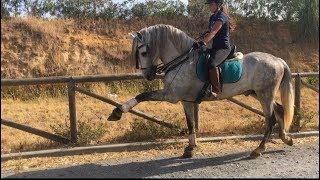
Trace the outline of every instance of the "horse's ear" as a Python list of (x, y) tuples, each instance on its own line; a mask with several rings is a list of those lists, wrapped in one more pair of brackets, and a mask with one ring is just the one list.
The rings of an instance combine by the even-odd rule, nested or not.
[(131, 33), (129, 33), (129, 37), (133, 40), (136, 36)]
[(139, 32), (137, 32), (137, 36), (141, 43), (143, 41), (143, 37), (141, 33)]

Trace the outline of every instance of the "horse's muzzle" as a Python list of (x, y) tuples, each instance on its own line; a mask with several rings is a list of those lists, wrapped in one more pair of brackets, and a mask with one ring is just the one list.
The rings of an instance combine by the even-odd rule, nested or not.
[(154, 66), (153, 67), (146, 69), (145, 73), (143, 74), (145, 74), (145, 78), (149, 81), (151, 81), (155, 79), (156, 77), (156, 72), (157, 68), (158, 67)]

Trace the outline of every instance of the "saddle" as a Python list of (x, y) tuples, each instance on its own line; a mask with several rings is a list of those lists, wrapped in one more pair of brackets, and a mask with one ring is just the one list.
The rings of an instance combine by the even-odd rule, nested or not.
[[(237, 46), (233, 45), (229, 54), (225, 60), (220, 64), (218, 65), (219, 71), (219, 76), (224, 78), (220, 78), (221, 83), (230, 83), (235, 82), (238, 78), (234, 76), (229, 76), (237, 73), (239, 76), (239, 72), (233, 72), (234, 71), (234, 67), (239, 65), (241, 66), (238, 61), (242, 57), (236, 57), (242, 55), (242, 53), (236, 51), (236, 47)], [(198, 78), (202, 81), (205, 82), (209, 80), (209, 64), (212, 62), (209, 62), (210, 58), (210, 53), (204, 50), (199, 52), (199, 58), (197, 62), (197, 70), (196, 68)]]
[(236, 46), (234, 45), (232, 45), (231, 50), (229, 54), (225, 60), (223, 62), (226, 60), (235, 58), (236, 56)]
[[(232, 83), (236, 82), (241, 78), (242, 70), (242, 64), (240, 61), (242, 54), (241, 52), (236, 52), (236, 46), (232, 44), (231, 50), (229, 54), (225, 60), (220, 64), (217, 66), (219, 71), (219, 76), (220, 92), (222, 92), (222, 88), (224, 83)], [(209, 68), (210, 53), (206, 51), (201, 51), (203, 52), (199, 52), (199, 58), (197, 64), (197, 68), (196, 70), (198, 78), (205, 83), (198, 96), (198, 101), (199, 103), (204, 96), (204, 95), (210, 85), (209, 74), (210, 73)]]

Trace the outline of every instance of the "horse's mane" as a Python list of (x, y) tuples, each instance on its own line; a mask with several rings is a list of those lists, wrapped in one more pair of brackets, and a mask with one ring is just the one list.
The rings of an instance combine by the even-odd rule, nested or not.
[[(194, 39), (190, 37), (184, 32), (179, 29), (174, 27), (170, 25), (161, 24), (157, 24), (159, 25), (156, 25), (144, 28), (139, 31), (143, 36), (145, 42), (149, 43), (151, 56), (155, 56), (158, 53), (162, 53), (160, 52), (155, 52), (158, 50), (165, 50), (166, 44), (167, 46), (168, 41), (171, 41), (178, 51), (182, 53), (187, 50), (191, 48), (191, 46), (194, 41)], [(134, 40), (133, 45), (133, 54), (135, 51), (136, 43)]]

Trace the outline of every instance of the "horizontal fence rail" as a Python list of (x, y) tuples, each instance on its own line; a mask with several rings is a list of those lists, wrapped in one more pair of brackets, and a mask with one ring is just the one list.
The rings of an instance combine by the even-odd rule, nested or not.
[[(143, 77), (141, 73), (128, 73), (130, 74), (109, 75), (98, 75), (76, 76), (67, 76), (45, 77), (37, 78), (15, 79), (1, 79), (1, 86), (11, 86), (30, 85), (46, 84), (67, 83), (71, 81), (72, 81), (76, 83), (93, 82), (108, 82), (124, 80), (130, 80), (143, 79)], [(292, 73), (292, 77), (300, 76), (301, 77), (319, 77), (319, 72), (305, 72), (303, 73)], [(156, 79), (162, 79), (164, 76), (164, 74), (157, 75)]]
[[(145, 79), (141, 73), (132, 73), (130, 74), (108, 75), (98, 75), (76, 76), (67, 76), (47, 77), (37, 78), (15, 79), (1, 79), (1, 86), (13, 86), (30, 85), (49, 84), (66, 83), (68, 87), (69, 111), (71, 140), (49, 133), (28, 126), (22, 125), (9, 121), (5, 120), (1, 118), (1, 124), (18, 129), (53, 140), (58, 142), (65, 143), (71, 142), (76, 143), (77, 141), (77, 128), (76, 113), (75, 92), (79, 92), (91, 97), (95, 98), (119, 108), (120, 104), (112, 100), (95, 94), (85, 90), (76, 86), (76, 83), (97, 82), (110, 82), (117, 81), (130, 80)], [(319, 93), (319, 88), (313, 86), (301, 80), (302, 77), (319, 77), (319, 72), (304, 72), (302, 73), (292, 73), (292, 78), (295, 78), (295, 107), (296, 113), (300, 108), (300, 98), (301, 84)], [(136, 115), (166, 127), (169, 128), (178, 128), (175, 126), (162, 120), (149, 116), (139, 111), (131, 109), (129, 112)], [(257, 114), (264, 116), (262, 111), (247, 105), (244, 103), (232, 97), (231, 96), (228, 100)], [(164, 74), (156, 75), (156, 79), (164, 79)], [(297, 125), (300, 126), (300, 120), (298, 120)]]
[[(143, 79), (143, 77), (141, 73), (132, 73), (130, 74), (109, 75), (98, 75), (78, 76), (64, 76), (48, 77), (36, 78), (16, 79), (1, 79), (1, 86), (12, 86), (29, 85), (48, 84), (67, 83), (71, 81), (76, 83), (93, 82), (108, 82), (124, 80), (130, 80)], [(159, 75), (158, 74), (157, 79), (163, 78), (165, 76), (163, 75)]]

